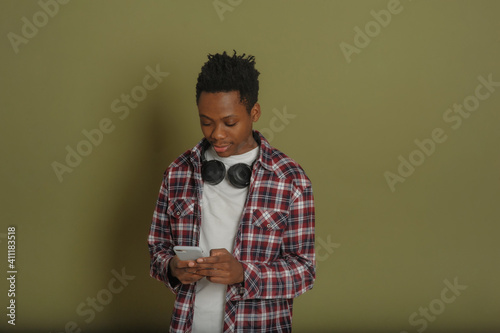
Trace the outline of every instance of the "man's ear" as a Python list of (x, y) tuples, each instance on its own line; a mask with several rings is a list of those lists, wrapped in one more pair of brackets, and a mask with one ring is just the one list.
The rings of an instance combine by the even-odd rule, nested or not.
[(256, 122), (259, 120), (261, 113), (261, 111), (259, 103), (255, 103), (250, 112), (250, 116), (252, 120), (252, 122)]

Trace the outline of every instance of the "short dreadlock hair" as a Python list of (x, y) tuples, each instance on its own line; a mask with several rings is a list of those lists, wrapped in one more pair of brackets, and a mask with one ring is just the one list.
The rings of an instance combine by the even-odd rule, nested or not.
[(206, 92), (210, 93), (238, 91), (240, 95), (240, 102), (244, 104), (249, 113), (258, 99), (259, 82), (258, 77), (260, 73), (255, 68), (255, 57), (248, 55), (245, 59), (245, 54), (238, 56), (234, 50), (234, 54), (230, 57), (225, 51), (221, 54), (208, 55), (208, 60), (202, 67), (196, 85), (196, 103), (198, 104), (201, 93)]

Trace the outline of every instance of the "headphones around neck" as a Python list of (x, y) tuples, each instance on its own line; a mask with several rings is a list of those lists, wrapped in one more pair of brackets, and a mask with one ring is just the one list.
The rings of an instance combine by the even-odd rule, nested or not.
[[(202, 166), (201, 170), (202, 178), (204, 181), (211, 185), (216, 185), (220, 183), (225, 177), (226, 173), (226, 169), (224, 163), (218, 160), (214, 160), (206, 161), (203, 149), (201, 155)], [(229, 168), (227, 172), (228, 177), (229, 181), (234, 187), (241, 189), (247, 187), (250, 183), (250, 179), (251, 177), (253, 162), (251, 166), (244, 163), (237, 163)]]

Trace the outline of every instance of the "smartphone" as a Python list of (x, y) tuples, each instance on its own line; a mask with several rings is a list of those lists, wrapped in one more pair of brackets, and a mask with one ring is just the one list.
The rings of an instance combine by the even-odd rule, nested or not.
[(174, 246), (174, 251), (179, 258), (179, 259), (183, 261), (188, 260), (195, 260), (201, 257), (205, 256), (203, 251), (200, 247), (192, 246)]

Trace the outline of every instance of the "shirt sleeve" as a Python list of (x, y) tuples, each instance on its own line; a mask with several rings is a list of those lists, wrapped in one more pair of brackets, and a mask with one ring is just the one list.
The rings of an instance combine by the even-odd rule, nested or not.
[(170, 261), (175, 255), (172, 249), (172, 239), (170, 225), (170, 217), (167, 213), (168, 202), (167, 189), (167, 173), (166, 173), (161, 185), (157, 202), (153, 215), (152, 222), (148, 238), (148, 246), (151, 260), (150, 265), (150, 275), (158, 280), (163, 282), (175, 293), (177, 293), (181, 285), (179, 281), (169, 273), (169, 265)]
[(287, 298), (295, 298), (312, 288), (315, 278), (315, 251), (314, 247), (315, 235), (315, 212), (312, 188), (310, 184), (301, 191), (297, 188), (295, 198), (290, 207), (288, 225), (284, 233), (281, 249), (282, 255), (280, 259), (268, 263), (248, 262), (242, 262), (244, 273), (244, 283), (230, 286), (229, 290), (231, 300)]

